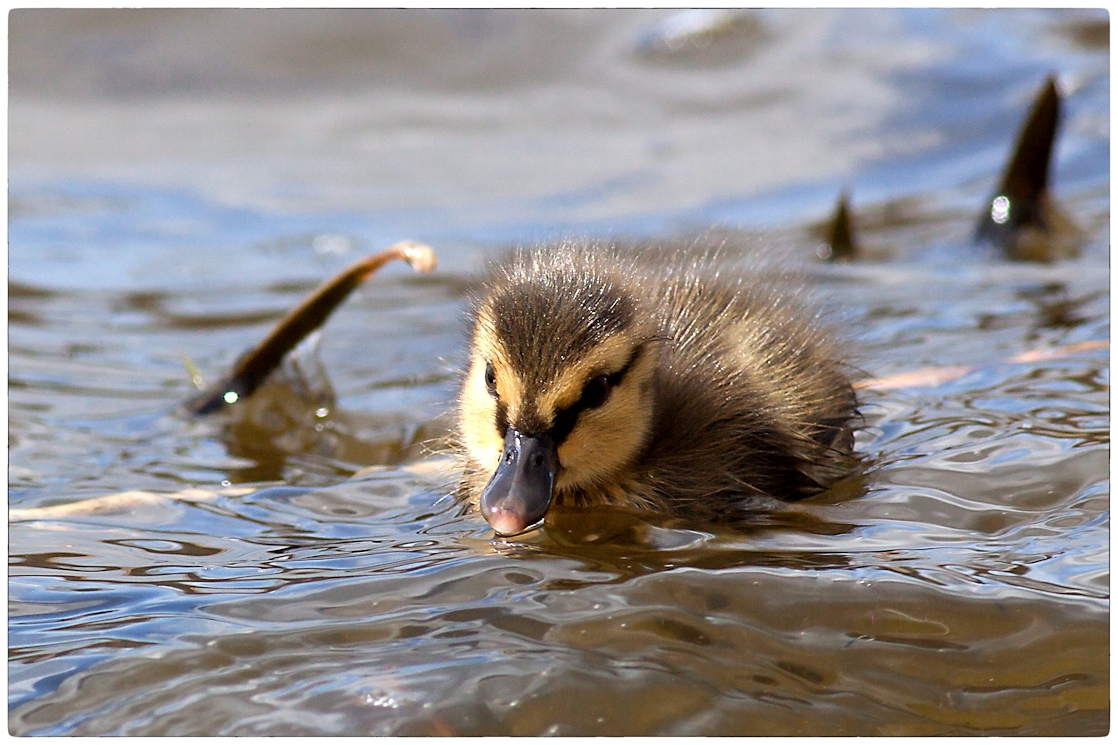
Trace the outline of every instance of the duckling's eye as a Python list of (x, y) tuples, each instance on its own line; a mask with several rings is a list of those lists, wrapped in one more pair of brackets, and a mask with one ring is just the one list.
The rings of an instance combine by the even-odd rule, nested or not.
[(586, 408), (596, 408), (602, 406), (608, 398), (610, 394), (612, 386), (610, 377), (606, 375), (600, 375), (590, 380), (584, 387), (580, 401), (581, 407)]
[(486, 387), (488, 391), (492, 396), (497, 397), (496, 380), (494, 368), (491, 362), (487, 361), (484, 377)]

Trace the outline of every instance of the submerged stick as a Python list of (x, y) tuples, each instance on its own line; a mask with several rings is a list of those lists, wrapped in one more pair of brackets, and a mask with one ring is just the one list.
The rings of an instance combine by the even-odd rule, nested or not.
[(212, 501), (221, 496), (240, 496), (256, 491), (256, 487), (228, 487), (210, 491), (199, 488), (192, 488), (169, 494), (138, 490), (131, 490), (82, 500), (75, 502), (36, 508), (10, 508), (8, 512), (9, 523), (39, 520), (50, 520), (119, 513), (129, 511), (139, 507), (171, 501), (194, 502)]
[[(852, 387), (861, 390), (887, 390), (912, 387), (933, 387), (960, 378), (981, 366), (944, 366), (927, 368), (910, 372), (855, 382)], [(1109, 348), (1109, 340), (1093, 340), (1060, 347), (1031, 350), (1011, 357), (1007, 362), (1021, 364), (1062, 358), (1080, 352)]]
[(436, 265), (435, 254), (429, 246), (411, 241), (402, 241), (375, 255), (358, 261), (322, 285), (286, 314), (266, 338), (241, 356), (227, 376), (185, 404), (187, 411), (197, 415), (205, 415), (250, 396), (282, 362), (285, 356), (313, 331), (320, 327), (353, 290), (384, 265), (394, 259), (404, 260), (418, 272), (430, 272)]
[[(221, 497), (238, 497), (264, 490), (275, 489), (291, 491), (293, 487), (277, 483), (268, 485), (234, 486), (215, 488), (190, 488), (170, 493), (153, 492), (144, 490), (131, 490), (45, 507), (21, 508), (8, 508), (8, 523), (40, 521), (49, 521), (132, 512), (149, 506), (179, 502), (193, 503), (214, 501)], [(460, 478), (455, 470), (457, 461), (452, 458), (437, 457), (401, 466), (398, 469), (438, 483), (442, 480)], [(349, 479), (357, 479), (379, 471), (386, 470), (386, 466), (370, 466), (351, 475)]]
[(828, 236), (828, 243), (829, 253), (822, 258), (832, 261), (848, 261), (857, 259), (859, 253), (852, 221), (850, 216), (849, 197), (845, 191), (840, 194), (832, 219)]
[[(1034, 200), (1047, 189), (1051, 157), (1061, 111), (1061, 101), (1054, 76), (1049, 75), (1037, 96), (1030, 114), (1019, 135), (1013, 156), (1008, 166), (999, 191), (1013, 200), (1023, 201)], [(1014, 217), (1011, 212), (1011, 221), (1026, 220), (1031, 215), (1025, 214)]]
[(1053, 228), (1051, 224), (1048, 187), (1050, 164), (1061, 113), (1061, 98), (1053, 75), (1049, 74), (1034, 101), (1030, 114), (1021, 129), (1013, 152), (997, 190), (987, 203), (976, 230), (976, 240), (991, 242), (1005, 252), (1009, 258), (1045, 258), (1042, 256), (1022, 255), (1016, 245), (1019, 234), (1028, 227), (1044, 232)]

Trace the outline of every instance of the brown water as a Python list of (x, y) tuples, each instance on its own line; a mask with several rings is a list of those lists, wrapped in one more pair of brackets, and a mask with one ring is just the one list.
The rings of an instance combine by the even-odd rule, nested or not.
[[(1063, 11), (777, 11), (728, 16), (643, 12), (56, 13), (15, 11), (10, 17), (9, 386), (9, 731), (19, 734), (1101, 734), (1109, 729), (1109, 351), (1099, 348), (1032, 363), (1007, 362), (1021, 352), (1109, 338), (1109, 57), (1106, 14)], [(448, 496), (454, 478), (423, 452), (443, 432), (462, 353), (460, 318), (473, 269), (505, 245), (573, 235), (672, 239), (716, 226), (713, 237), (800, 268), (871, 377), (936, 365), (973, 365), (973, 372), (940, 386), (863, 393), (865, 477), (735, 529), (599, 513), (559, 512), (542, 531), (503, 541)], [(353, 297), (325, 327), (320, 356), (338, 397), (324, 412), (273, 388), (241, 420), (187, 420), (174, 409), (192, 390), (182, 356), (214, 378), (308, 289), (361, 254), (404, 237), (431, 242), (443, 261), (437, 274), (419, 278), (393, 267)], [(1055, 171), (1057, 195), (1087, 233), (1081, 257), (1050, 265), (1012, 264), (976, 250), (967, 240), (1033, 92), (1048, 71), (1057, 71), (1068, 100)], [(843, 187), (849, 187), (872, 261), (843, 267), (817, 263), (815, 229)], [(168, 496), (196, 486), (204, 498), (150, 498), (99, 512), (31, 511), (133, 489)]]

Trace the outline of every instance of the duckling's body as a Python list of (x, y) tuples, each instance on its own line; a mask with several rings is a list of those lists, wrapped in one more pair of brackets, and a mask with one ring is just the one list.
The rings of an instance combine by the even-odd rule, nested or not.
[(836, 351), (811, 318), (773, 288), (718, 270), (716, 257), (653, 251), (639, 254), (569, 244), (536, 252), (519, 252), (491, 273), (472, 312), (469, 368), (459, 397), (458, 434), (465, 462), (464, 494), (500, 534), (518, 533), (540, 520), (551, 505), (612, 506), (705, 520), (732, 516), (767, 496), (793, 500), (821, 490), (849, 468), (855, 398)]

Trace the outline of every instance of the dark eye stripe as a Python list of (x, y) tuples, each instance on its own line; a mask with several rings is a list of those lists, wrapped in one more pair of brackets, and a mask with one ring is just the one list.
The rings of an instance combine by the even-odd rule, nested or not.
[[(563, 442), (573, 429), (580, 414), (586, 409), (591, 407), (585, 395), (573, 404), (557, 412), (554, 419), (552, 429), (552, 438), (557, 445)], [(621, 384), (625, 376), (640, 357), (644, 350), (644, 345), (635, 348), (626, 363), (617, 371), (606, 376), (609, 384), (610, 393), (616, 387)]]
[(498, 401), (496, 406), (495, 419), (495, 423), (498, 434), (503, 438), (509, 426), (506, 403), (502, 401)]

